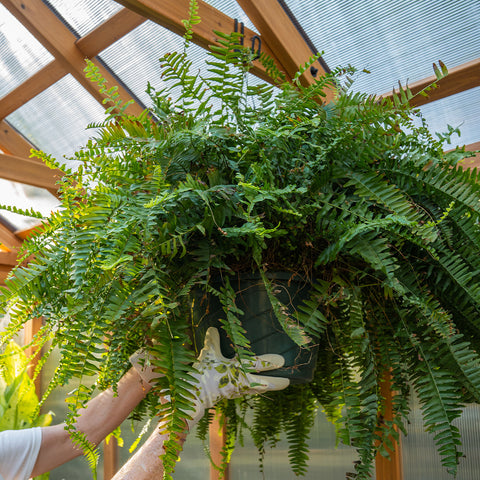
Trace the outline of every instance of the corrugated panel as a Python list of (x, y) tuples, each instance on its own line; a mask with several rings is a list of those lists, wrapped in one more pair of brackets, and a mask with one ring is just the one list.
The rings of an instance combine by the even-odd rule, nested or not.
[(0, 4), (0, 98), (16, 87), (51, 61), (53, 57), (4, 6)]
[(318, 49), (325, 51), (324, 58), (331, 67), (349, 64), (369, 70), (373, 73), (358, 80), (357, 88), (370, 93), (383, 93), (391, 90), (398, 79), (414, 81), (432, 75), (431, 63), (440, 59), (452, 67), (479, 57), (480, 33), (480, 2), (473, 0), (380, 0), (359, 1), (355, 0), (317, 0), (313, 1), (297, 0), (287, 0), (288, 5)]
[[(120, 39), (102, 52), (99, 57), (133, 93), (147, 106), (152, 105), (149, 96), (145, 93), (148, 81), (157, 90), (162, 89), (165, 85), (162, 79), (162, 69), (159, 60), (166, 53), (183, 51), (184, 38), (151, 21), (147, 21)], [(208, 57), (207, 51), (191, 42), (188, 52), (188, 58), (192, 62), (191, 73), (198, 72), (203, 75), (207, 73), (206, 61)], [(249, 83), (253, 85), (260, 81), (255, 76), (249, 75)]]
[(452, 138), (452, 145), (445, 144), (445, 149), (453, 148), (458, 145), (468, 145), (480, 141), (480, 86), (436, 101), (421, 107), (422, 113), (426, 119), (431, 130), (435, 132), (447, 132), (447, 124), (455, 128), (459, 127), (461, 134), (459, 138), (456, 134)]
[[(168, 52), (183, 51), (183, 38), (151, 21), (147, 21), (120, 39), (101, 53), (100, 58), (128, 87), (146, 106), (151, 104), (149, 97), (145, 92), (148, 81), (157, 89), (162, 88), (161, 69), (159, 58)], [(196, 68), (200, 69), (204, 68), (205, 52), (202, 48), (191, 44), (191, 58)]]
[[(258, 33), (258, 31), (249, 18), (238, 4), (236, 1), (228, 0), (206, 0), (206, 4), (207, 3), (229, 16), (233, 19), (237, 19), (238, 21), (243, 23), (249, 29)], [(233, 24), (232, 29), (233, 31)]]
[[(435, 447), (432, 435), (425, 432), (421, 413), (417, 400), (412, 404), (412, 410), (409, 418), (411, 423), (407, 425), (407, 436), (402, 438), (402, 451), (404, 475), (404, 480), (451, 480), (452, 478), (441, 465), (440, 457)], [(480, 446), (480, 431), (478, 427), (480, 418), (480, 405), (468, 405), (464, 410), (462, 416), (454, 422), (458, 427), (462, 436), (462, 445), (460, 449), (465, 455), (459, 462), (457, 480), (478, 480), (480, 469), (480, 458), (478, 454)]]
[[(353, 447), (346, 446), (341, 444), (336, 446), (335, 426), (327, 420), (325, 414), (319, 410), (308, 441), (309, 449), (309, 468), (305, 476), (297, 477), (292, 471), (289, 464), (288, 449), (288, 442), (283, 434), (276, 447), (272, 449), (266, 445), (264, 462), (264, 473), (260, 472), (259, 465), (259, 454), (249, 435), (245, 433), (244, 446), (238, 446), (232, 455), (231, 466), (231, 476), (236, 480), (262, 480), (266, 479), (289, 480), (296, 478), (307, 480), (345, 480), (347, 472), (354, 472), (354, 462), (358, 460), (358, 455)], [(272, 403), (272, 408), (276, 407)]]
[(68, 75), (50, 87), (7, 117), (7, 121), (12, 125), (34, 144), (47, 153), (52, 155), (59, 161), (65, 161), (63, 157), (72, 155), (80, 146), (84, 145), (93, 132), (86, 130), (87, 123), (103, 121), (104, 117), (103, 108), (72, 76)]
[[(476, 0), (375, 0), (362, 1), (352, 0), (318, 0), (314, 1), (286, 0), (288, 5), (318, 49), (325, 52), (323, 56), (330, 67), (351, 64), (360, 69), (367, 68), (372, 74), (359, 76), (354, 86), (354, 90), (380, 94), (390, 91), (399, 79), (402, 83), (415, 81), (433, 75), (431, 64), (441, 59), (450, 68), (472, 60), (479, 56), (480, 34), (480, 2)], [(475, 121), (471, 114), (474, 105), (478, 106), (480, 101), (478, 88), (446, 100), (438, 101), (422, 108), (433, 130), (445, 131), (447, 124), (456, 125), (464, 121), (462, 137), (458, 143), (470, 143), (480, 140), (480, 117)]]
[[(22, 209), (33, 209), (47, 216), (51, 211), (56, 209), (59, 203), (57, 199), (45, 189), (0, 179), (0, 205), (15, 206)], [(39, 223), (38, 219), (15, 214), (4, 210), (0, 210), (0, 216), (4, 218), (19, 230), (26, 229)]]
[(79, 36), (84, 36), (106, 20), (123, 7), (119, 4), (112, 0), (84, 0), (80, 1), (64, 0), (44, 0), (44, 2), (55, 10)]

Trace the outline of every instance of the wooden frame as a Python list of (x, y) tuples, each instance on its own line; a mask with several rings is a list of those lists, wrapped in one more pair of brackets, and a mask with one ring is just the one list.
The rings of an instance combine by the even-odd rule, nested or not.
[[(216, 465), (221, 465), (222, 461), (222, 456), (221, 452), (225, 445), (226, 439), (226, 426), (222, 421), (219, 415), (217, 413), (209, 427), (209, 443), (211, 459)], [(210, 471), (210, 480), (230, 480), (231, 478), (230, 465), (227, 465), (223, 476), (220, 471), (211, 466)]]
[(116, 41), (146, 21), (147, 19), (127, 8), (123, 8), (96, 28), (86, 35), (76, 40), (75, 44), (85, 57), (92, 58), (111, 45)]
[[(298, 70), (298, 67), (308, 61), (311, 56), (317, 53), (312, 51), (285, 11), (277, 0), (236, 0), (247, 14), (282, 64), (286, 67), (286, 72), (291, 79)], [(305, 86), (315, 82), (315, 77), (309, 70), (304, 73), (300, 79)], [(321, 76), (325, 74), (325, 70), (320, 62), (316, 61), (313, 66), (317, 69), (316, 75)], [(330, 102), (334, 97), (335, 91), (328, 91), (325, 101)]]
[[(403, 480), (403, 470), (401, 446), (401, 441), (391, 438), (392, 444), (395, 446), (393, 451), (389, 450), (390, 458), (385, 458), (378, 453), (375, 460), (376, 480)], [(391, 374), (386, 372), (380, 387), (380, 394), (384, 401), (383, 404), (383, 418), (387, 421), (391, 421), (394, 419), (393, 412), (393, 399), (395, 394), (392, 390), (391, 379)]]
[(21, 247), (22, 241), (19, 237), (8, 228), (4, 224), (0, 223), (0, 242), (11, 251), (15, 252)]
[[(178, 34), (183, 35), (185, 28), (182, 22), (188, 12), (189, 0), (149, 0), (115, 0), (119, 3), (145, 17)], [(193, 42), (206, 49), (217, 42), (214, 30), (230, 34), (234, 29), (234, 20), (202, 0), (198, 0), (199, 12), (202, 21), (193, 27)], [(271, 56), (281, 70), (288, 73), (278, 57), (265, 38), (261, 36), (262, 51)], [(266, 81), (270, 80), (263, 67), (259, 62), (255, 62), (251, 72)], [(244, 26), (244, 41), (246, 45), (250, 45), (253, 39), (257, 34)]]
[(29, 157), (32, 146), (28, 141), (11, 126), (6, 122), (7, 121), (2, 120), (0, 122), (0, 147), (5, 153), (28, 158)]
[[(430, 91), (428, 97), (418, 96), (409, 103), (413, 106), (420, 106), (476, 87), (480, 86), (480, 58), (449, 69), (449, 75), (437, 82), (438, 88)], [(414, 95), (432, 83), (436, 81), (436, 76), (431, 76), (408, 85)], [(390, 98), (393, 92), (389, 92), (381, 96)]]
[(56, 181), (62, 177), (63, 173), (59, 169), (52, 170), (39, 161), (34, 160), (12, 155), (0, 153), (0, 177), (5, 179), (38, 187), (53, 191), (57, 191)]
[[(84, 73), (85, 63), (85, 56), (76, 44), (77, 39), (74, 35), (41, 0), (30, 0), (26, 3), (22, 0), (1, 0), (1, 2), (60, 63), (62, 67), (76, 79), (95, 99), (101, 103), (105, 97), (98, 91), (97, 85), (86, 78)], [(101, 64), (97, 64), (100, 73), (110, 86), (117, 85), (118, 81)], [(125, 102), (130, 99), (130, 94), (122, 86), (118, 84), (118, 93)], [(142, 107), (136, 104), (131, 104), (128, 112), (138, 115), (143, 111)]]
[(48, 64), (16, 88), (0, 99), (0, 119), (3, 119), (50, 86), (62, 78), (67, 72), (59, 60), (54, 59)]
[(468, 145), (465, 147), (466, 151), (475, 151), (477, 152), (475, 156), (473, 157), (468, 158), (464, 159), (461, 163), (464, 168), (480, 168), (480, 142), (476, 142), (476, 143)]

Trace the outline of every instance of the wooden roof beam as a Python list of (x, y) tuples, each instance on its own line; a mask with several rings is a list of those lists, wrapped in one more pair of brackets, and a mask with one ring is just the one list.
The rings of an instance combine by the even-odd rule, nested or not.
[(0, 120), (4, 119), (10, 114), (32, 99), (53, 84), (59, 80), (67, 73), (64, 67), (59, 61), (55, 59), (48, 64), (6, 95), (0, 99)]
[(123, 8), (96, 28), (83, 37), (76, 40), (76, 45), (86, 58), (90, 58), (94, 57), (114, 43), (119, 39), (146, 21), (147, 19), (127, 8)]
[[(480, 86), (480, 57), (474, 60), (452, 68), (448, 69), (449, 75), (442, 79), (436, 82), (436, 77), (433, 76), (420, 80), (408, 85), (414, 95), (435, 81), (439, 87), (429, 92), (428, 97), (418, 96), (411, 100), (410, 104), (413, 106), (420, 106), (476, 87)], [(392, 91), (381, 96), (385, 98), (392, 98)]]
[[(85, 58), (92, 58), (123, 36), (147, 20), (128, 9), (124, 8), (108, 19), (91, 32), (75, 42)], [(55, 59), (41, 69), (16, 88), (0, 99), (0, 120), (5, 118), (33, 98), (65, 76), (68, 72), (59, 60)]]
[[(149, 0), (115, 0), (119, 3), (139, 14), (182, 36), (185, 31), (182, 21), (188, 16), (189, 0)], [(214, 30), (228, 34), (234, 31), (234, 19), (223, 13), (202, 0), (198, 0), (199, 9), (198, 13), (201, 18), (201, 22), (193, 27), (193, 42), (206, 49), (216, 43), (217, 39)], [(271, 47), (267, 39), (261, 36), (261, 49), (275, 61), (279, 69), (288, 73)], [(264, 67), (256, 60), (251, 72), (265, 80), (270, 81)], [(257, 33), (245, 27), (244, 32), (244, 45), (250, 45)]]
[(1, 265), (0, 263), (0, 285), (5, 286), (5, 281), (12, 268), (11, 266), (5, 265)]
[(17, 254), (14, 252), (8, 252), (0, 251), (0, 265), (7, 266), (11, 267), (12, 268), (17, 265)]
[[(305, 64), (314, 53), (301, 34), (293, 23), (288, 15), (277, 0), (236, 0), (249, 17), (258, 30), (285, 68), (289, 76), (293, 77), (298, 70), (299, 66)], [(307, 86), (315, 82), (315, 78), (310, 70), (304, 73), (300, 79), (303, 85)], [(319, 76), (326, 74), (325, 70), (320, 62), (316, 61), (313, 65), (317, 71), (316, 75)], [(334, 98), (335, 92), (332, 90), (326, 92), (327, 94), (325, 101), (329, 102)]]
[(47, 189), (48, 191), (57, 190), (56, 182), (63, 176), (63, 172), (57, 169), (53, 170), (49, 168), (41, 162), (32, 159), (6, 154), (0, 154), (0, 178), (6, 179), (12, 181)]
[[(465, 159), (461, 161), (462, 166), (465, 168), (480, 168), (480, 153), (476, 153), (475, 157), (470, 157)], [(480, 152), (480, 142), (478, 142), (468, 145), (465, 146), (465, 150), (468, 151), (473, 151)]]
[(5, 153), (25, 157), (29, 157), (32, 146), (27, 140), (5, 121), (1, 119), (0, 124), (0, 147)]
[[(56, 59), (61, 64), (63, 68), (75, 78), (98, 102), (102, 103), (104, 97), (99, 92), (96, 85), (86, 78), (84, 73), (85, 63), (85, 57), (76, 44), (77, 39), (68, 29), (41, 0), (30, 0), (26, 3), (22, 0), (0, 0), (0, 1), (32, 34)], [(106, 80), (110, 86), (117, 85), (118, 81), (101, 65), (97, 63), (100, 73)], [(122, 87), (118, 86), (118, 92), (124, 101), (128, 101), (130, 97), (129, 93)], [(131, 104), (129, 108), (129, 113), (140, 114), (143, 108), (136, 104)]]
[(11, 231), (2, 223), (0, 223), (0, 243), (2, 244), (11, 251), (16, 252), (20, 248), (22, 244), (22, 240), (15, 234)]
[[(43, 164), (41, 160), (34, 158), (30, 158), (30, 152), (33, 147), (27, 140), (5, 121), (3, 119), (0, 123), (0, 148), (7, 155), (18, 157), (25, 161), (28, 161), (39, 166), (33, 168), (39, 169), (41, 168), (46, 169), (47, 167)], [(51, 186), (44, 186), (52, 195), (58, 196), (57, 188), (54, 184), (58, 178), (58, 172), (48, 169), (52, 177), (50, 184)], [(25, 183), (33, 185), (36, 180), (33, 178), (29, 177), (28, 182), (23, 182)], [(8, 168), (16, 168), (11, 166)], [(41, 170), (33, 170), (36, 172)], [(14, 171), (11, 175), (15, 175)]]

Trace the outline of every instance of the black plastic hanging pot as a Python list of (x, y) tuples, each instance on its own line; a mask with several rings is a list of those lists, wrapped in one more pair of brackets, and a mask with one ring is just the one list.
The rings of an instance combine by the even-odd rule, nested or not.
[[(266, 290), (260, 275), (250, 274), (239, 274), (233, 280), (230, 276), (230, 283), (236, 294), (235, 305), (245, 313), (241, 318), (242, 325), (246, 332), (245, 336), (249, 339), (253, 352), (258, 355), (273, 353), (282, 355), (285, 359), (285, 366), (272, 372), (265, 372), (265, 375), (284, 377), (290, 378), (291, 383), (306, 383), (312, 380), (318, 351), (318, 343), (314, 338), (309, 345), (300, 347), (285, 333), (276, 317)], [(219, 329), (222, 354), (228, 358), (232, 358), (235, 353), (232, 343), (222, 326), (221, 319), (225, 319), (225, 314), (218, 298), (197, 289), (193, 296), (193, 305), (192, 312), (195, 344), (197, 351), (201, 349), (206, 331), (209, 327), (215, 327)], [(288, 310), (291, 315), (297, 310), (302, 301), (308, 297), (310, 286), (301, 276), (281, 272), (266, 275), (273, 283), (275, 296)], [(223, 284), (220, 278), (211, 282), (214, 288), (219, 289)]]

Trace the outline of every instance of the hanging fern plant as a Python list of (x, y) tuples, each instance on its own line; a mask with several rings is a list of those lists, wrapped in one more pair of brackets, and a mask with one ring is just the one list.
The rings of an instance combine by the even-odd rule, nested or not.
[[(422, 405), (426, 427), (434, 437), (446, 469), (454, 475), (461, 455), (459, 430), (452, 424), (466, 402), (480, 402), (480, 363), (478, 354), (480, 325), (480, 230), (480, 189), (477, 170), (465, 171), (457, 163), (467, 155), (461, 148), (446, 154), (408, 103), (413, 93), (403, 87), (389, 100), (350, 91), (341, 80), (344, 69), (318, 79), (310, 86), (285, 82), (270, 60), (261, 57), (277, 85), (249, 85), (248, 76), (253, 54), (239, 46), (239, 35), (218, 34), (219, 42), (210, 55), (207, 75), (192, 73), (187, 50), (161, 58), (167, 87), (157, 92), (148, 87), (154, 108), (138, 117), (129, 116), (114, 89), (108, 88), (93, 64), (86, 66), (87, 76), (100, 85), (112, 104), (105, 122), (95, 126), (96, 136), (74, 155), (81, 164), (77, 171), (67, 171), (59, 186), (63, 208), (44, 220), (44, 227), (24, 243), (23, 258), (33, 258), (27, 267), (18, 267), (9, 278), (2, 297), (3, 307), (11, 309), (12, 323), (1, 341), (5, 342), (31, 318), (43, 316), (46, 322), (34, 343), (41, 344), (52, 337), (62, 356), (49, 390), (78, 377), (80, 385), (68, 400), (72, 412), (68, 422), (72, 430), (77, 409), (99, 388), (114, 387), (129, 365), (129, 354), (146, 345), (164, 375), (153, 392), (168, 391), (173, 401), (161, 406), (152, 394), (137, 414), (166, 416), (172, 436), (164, 457), (167, 477), (173, 470), (177, 453), (175, 440), (192, 403), (183, 378), (191, 371), (195, 353), (191, 345), (190, 309), (193, 289), (202, 289), (219, 298), (228, 314), (224, 324), (238, 355), (249, 355), (250, 345), (242, 329), (234, 289), (228, 281), (219, 289), (210, 281), (217, 275), (227, 279), (240, 271), (266, 273), (280, 269), (308, 280), (311, 292), (294, 316), (277, 303), (276, 314), (298, 344), (318, 337), (319, 351), (313, 382), (261, 397), (218, 405), (229, 416), (229, 447), (238, 432), (249, 428), (261, 454), (284, 430), (290, 443), (290, 458), (295, 475), (306, 473), (309, 430), (319, 404), (337, 427), (339, 440), (358, 449), (360, 461), (355, 467), (358, 480), (370, 478), (376, 452), (384, 453), (407, 419), (411, 388), (416, 392)], [(387, 371), (392, 381), (394, 421), (383, 421), (384, 400), (379, 389)], [(326, 89), (338, 90), (335, 102), (323, 104)], [(35, 153), (56, 169), (62, 165), (39, 151)], [(254, 423), (245, 424), (244, 413), (252, 407)], [(92, 388), (83, 383), (89, 375), (98, 379)], [(264, 281), (270, 296), (275, 297), (274, 284)], [(77, 441), (96, 459), (78, 432)], [(439, 78), (447, 73), (442, 66), (436, 70)], [(187, 44), (192, 26), (187, 22)]]

